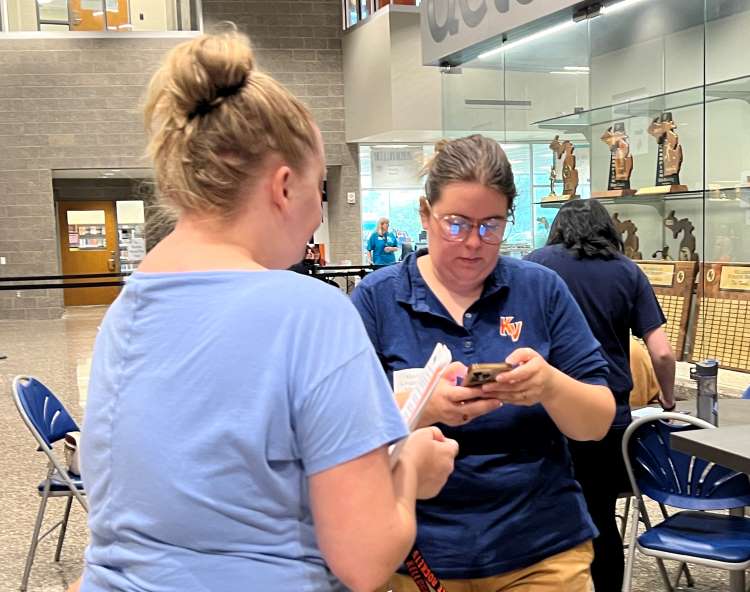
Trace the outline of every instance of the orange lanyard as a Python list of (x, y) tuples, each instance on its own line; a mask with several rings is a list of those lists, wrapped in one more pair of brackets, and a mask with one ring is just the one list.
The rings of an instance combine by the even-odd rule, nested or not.
[(440, 581), (428, 565), (420, 551), (414, 546), (405, 561), (405, 565), (410, 576), (414, 581), (420, 592), (446, 592)]

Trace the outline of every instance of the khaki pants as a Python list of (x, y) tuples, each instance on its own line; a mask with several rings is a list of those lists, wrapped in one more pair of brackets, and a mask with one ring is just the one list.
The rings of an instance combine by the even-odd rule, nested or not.
[[(578, 546), (548, 558), (533, 565), (497, 576), (466, 580), (446, 580), (441, 578), (441, 582), (448, 592), (591, 592), (592, 586), (589, 567), (593, 558), (592, 542), (588, 541)], [(410, 577), (394, 573), (385, 589), (394, 592), (419, 592), (418, 588)]]

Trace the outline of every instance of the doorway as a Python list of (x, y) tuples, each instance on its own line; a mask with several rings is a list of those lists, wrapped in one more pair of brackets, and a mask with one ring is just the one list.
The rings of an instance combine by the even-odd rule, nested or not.
[[(72, 275), (119, 272), (117, 236), (117, 225), (114, 201), (65, 201), (58, 203), (58, 218), (61, 262), (63, 275)], [(64, 305), (71, 306), (109, 304), (119, 295), (119, 287), (64, 288)], [(83, 279), (66, 280), (66, 282), (92, 282), (110, 281), (110, 278), (94, 278), (89, 280)]]
[[(126, 274), (135, 270), (146, 254), (145, 219), (147, 207), (154, 199), (154, 188), (150, 169), (53, 169), (53, 189), (57, 215), (59, 257), (61, 273), (67, 276), (95, 274)], [(109, 305), (121, 291), (119, 286), (63, 288), (65, 306), (98, 305)], [(107, 277), (69, 279), (64, 283), (113, 283), (121, 278), (116, 275)]]

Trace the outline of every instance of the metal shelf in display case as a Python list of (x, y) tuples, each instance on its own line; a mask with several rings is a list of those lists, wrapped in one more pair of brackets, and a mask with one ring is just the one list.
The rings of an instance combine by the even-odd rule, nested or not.
[[(614, 197), (592, 198), (597, 200), (604, 205), (649, 205), (659, 208), (665, 204), (687, 200), (704, 199), (704, 194), (710, 205), (741, 207), (750, 208), (750, 186), (745, 187), (736, 187), (691, 191), (666, 194)], [(558, 209), (570, 200), (556, 200), (558, 201), (535, 202), (535, 205), (544, 208), (551, 208)]]
[(582, 128), (606, 124), (616, 121), (622, 121), (636, 117), (655, 118), (664, 112), (673, 111), (728, 99), (739, 99), (750, 103), (750, 76), (745, 76), (703, 86), (697, 86), (681, 90), (635, 99), (587, 110), (583, 110), (533, 122), (532, 125), (542, 129), (549, 129), (563, 131), (580, 132)]
[(643, 117), (654, 118), (665, 112), (677, 110), (688, 107), (703, 105), (705, 87), (700, 86), (687, 89), (641, 98), (605, 106), (576, 112), (534, 122), (531, 124), (539, 128), (565, 131), (580, 132), (584, 128), (606, 124), (615, 121), (622, 121), (636, 117)]

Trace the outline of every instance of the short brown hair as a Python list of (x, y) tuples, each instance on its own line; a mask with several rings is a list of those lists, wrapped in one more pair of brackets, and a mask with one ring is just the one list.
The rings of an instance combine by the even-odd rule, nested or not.
[(161, 195), (180, 211), (214, 211), (223, 215), (234, 210), (238, 190), (272, 152), (279, 154), (293, 167), (299, 168), (316, 147), (315, 123), (308, 109), (278, 82), (257, 69), (249, 39), (235, 31), (214, 35), (203, 35), (179, 45), (170, 51), (149, 85), (145, 108), (145, 125), (150, 137), (148, 153), (152, 160)]
[(517, 194), (512, 169), (507, 157), (498, 142), (482, 135), (475, 134), (467, 137), (451, 140), (442, 140), (436, 144), (434, 156), (422, 171), (427, 175), (425, 186), (426, 199), (432, 205), (440, 199), (443, 188), (450, 183), (459, 182), (476, 182), (498, 192), (507, 197), (509, 210), (513, 209), (513, 201)]

